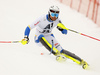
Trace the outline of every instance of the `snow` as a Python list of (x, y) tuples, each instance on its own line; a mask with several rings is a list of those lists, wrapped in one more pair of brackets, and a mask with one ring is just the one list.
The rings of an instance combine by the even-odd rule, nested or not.
[[(81, 66), (68, 59), (66, 62), (62, 63), (60, 63), (55, 60), (57, 58), (53, 55), (48, 55), (51, 53), (43, 47), (38, 47), (34, 42), (35, 29), (32, 30), (30, 34), (30, 43), (26, 45), (23, 45), (19, 43), (13, 44), (14, 43), (7, 44), (9, 43), (0, 43), (0, 75), (66, 75), (100, 75), (100, 51), (100, 41), (95, 40), (70, 31), (69, 30), (67, 35), (64, 35), (60, 33), (55, 27), (53, 31), (53, 32), (57, 40), (59, 41), (63, 48), (72, 52), (79, 56), (88, 62), (90, 66), (90, 68), (89, 70), (85, 70), (81, 68)], [(23, 39), (24, 33), (26, 26), (33, 22), (36, 18), (43, 14), (49, 13), (48, 12), (48, 8), (52, 5), (57, 5), (60, 9), (61, 11), (59, 16), (63, 23), (66, 27), (79, 32), (92, 36), (96, 38), (100, 39), (100, 27), (92, 22), (91, 20), (87, 18), (83, 15), (74, 10), (67, 6), (59, 3), (58, 1), (54, 0), (1, 0), (0, 3), (0, 40), (3, 41), (7, 41), (11, 40), (11, 41), (15, 40), (19, 40)], [(43, 55), (40, 54), (43, 53)]]

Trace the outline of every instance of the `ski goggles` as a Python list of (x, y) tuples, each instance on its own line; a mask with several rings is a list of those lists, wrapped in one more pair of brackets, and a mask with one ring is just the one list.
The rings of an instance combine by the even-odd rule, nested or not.
[(59, 13), (59, 11), (50, 10), (50, 12), (55, 13)]
[(54, 16), (57, 17), (60, 15), (57, 13), (51, 13), (51, 16), (54, 17)]

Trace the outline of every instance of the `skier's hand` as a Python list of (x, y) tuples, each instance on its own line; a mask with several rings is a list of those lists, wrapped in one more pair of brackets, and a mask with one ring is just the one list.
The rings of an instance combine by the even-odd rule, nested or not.
[(63, 33), (61, 34), (67, 34), (67, 30), (65, 29), (64, 28), (61, 32)]
[(21, 43), (24, 45), (29, 43), (29, 38), (28, 37), (24, 37), (24, 39), (22, 39)]

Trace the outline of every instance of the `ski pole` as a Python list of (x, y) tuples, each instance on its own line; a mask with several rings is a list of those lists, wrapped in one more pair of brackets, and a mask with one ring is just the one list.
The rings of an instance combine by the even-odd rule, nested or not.
[(53, 39), (52, 42), (52, 46), (50, 54), (52, 53), (54, 44), (53, 43)]
[(0, 43), (21, 43), (21, 41), (0, 41)]
[(68, 30), (79, 34), (90, 38), (95, 40), (100, 41), (100, 39), (95, 38), (91, 36), (81, 33), (71, 29), (65, 28)]

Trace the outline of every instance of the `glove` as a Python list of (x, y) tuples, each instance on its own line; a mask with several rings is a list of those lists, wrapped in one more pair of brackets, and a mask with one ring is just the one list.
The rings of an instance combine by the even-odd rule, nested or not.
[(67, 34), (67, 30), (65, 29), (64, 28), (61, 32), (63, 33), (61, 34)]
[(29, 43), (29, 39), (26, 35), (23, 40), (22, 38), (21, 44), (22, 43), (24, 45)]

